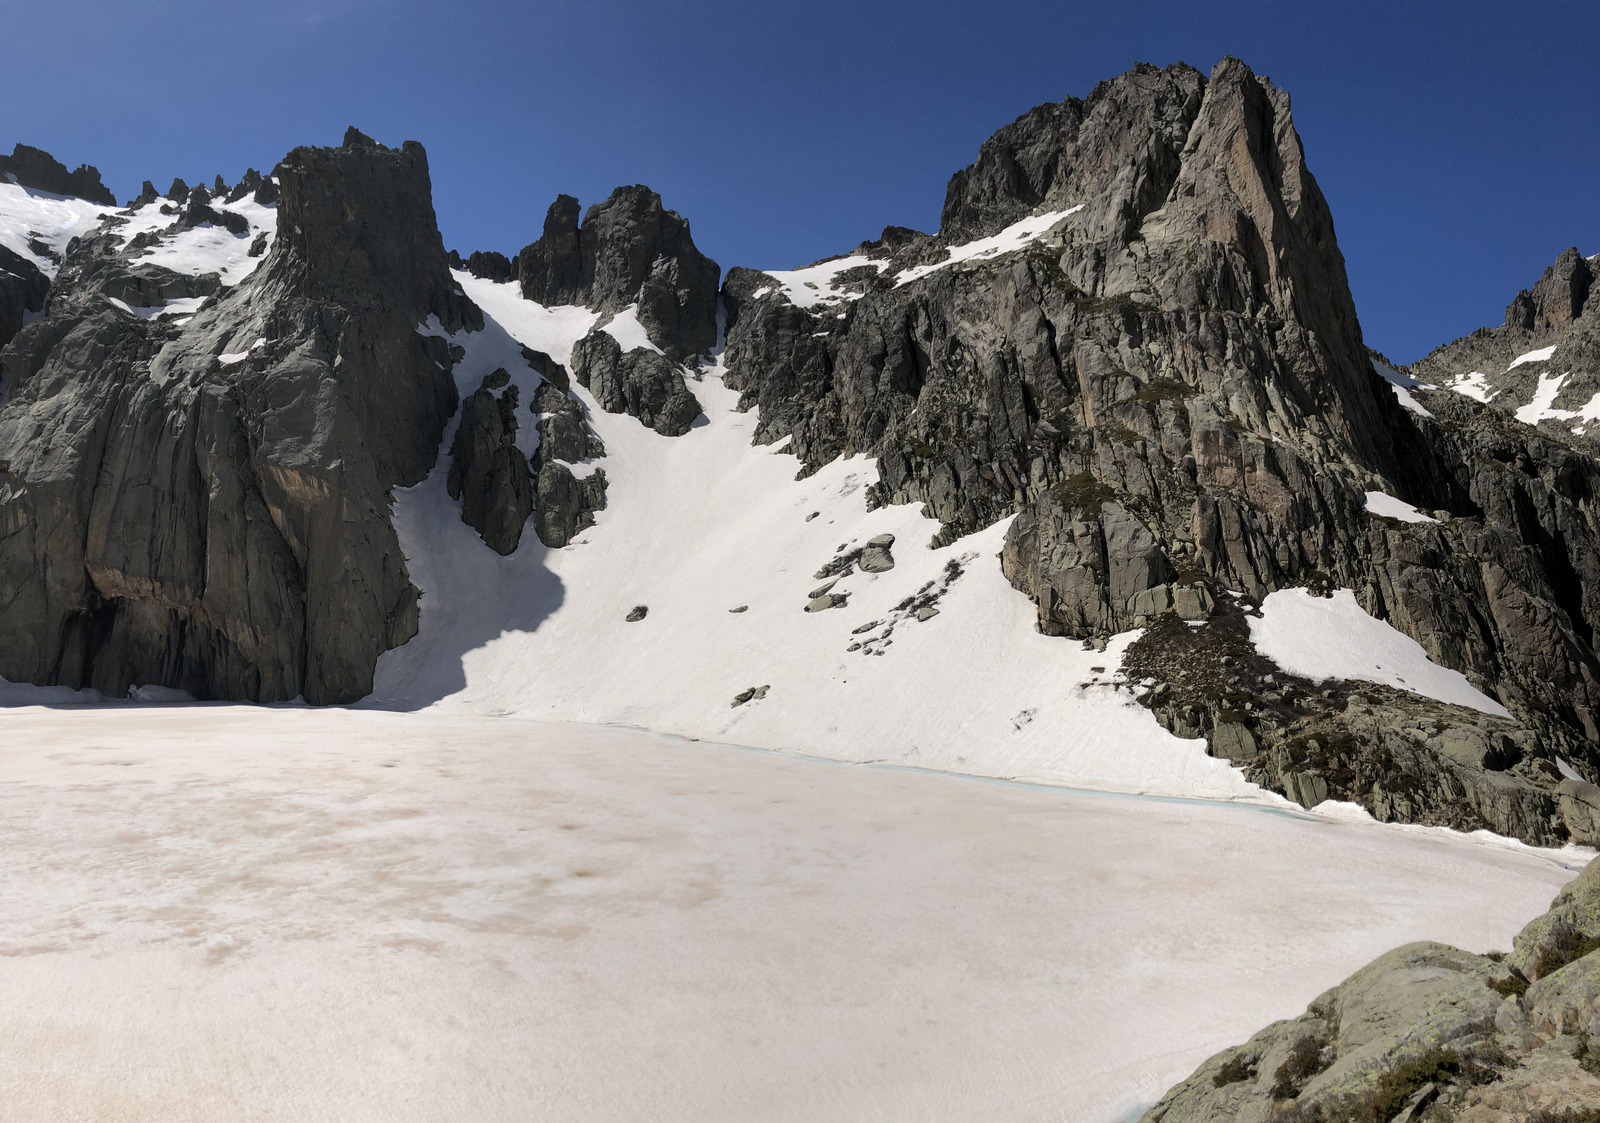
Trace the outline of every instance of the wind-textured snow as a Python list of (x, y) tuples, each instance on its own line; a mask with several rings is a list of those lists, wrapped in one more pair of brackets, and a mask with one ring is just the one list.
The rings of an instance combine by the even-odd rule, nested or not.
[(1372, 360), (1373, 368), (1391, 387), (1396, 397), (1405, 408), (1420, 416), (1431, 418), (1435, 416), (1419, 403), (1409, 391), (1417, 388), (1432, 389), (1433, 387), (1401, 373), (1383, 362)]
[(1503, 706), (1474, 688), (1462, 673), (1434, 664), (1420, 645), (1388, 624), (1366, 614), (1349, 589), (1336, 590), (1330, 598), (1316, 597), (1303, 588), (1274, 591), (1263, 602), (1259, 618), (1250, 618), (1250, 634), (1257, 650), (1288, 672), (1315, 680), (1342, 679), (1381, 683), (1455, 705), (1503, 717), (1511, 716)]
[[(1034, 606), (1005, 580), (997, 561), (1006, 521), (936, 551), (926, 547), (937, 526), (915, 505), (866, 510), (865, 490), (878, 476), (872, 460), (839, 459), (801, 482), (793, 455), (751, 445), (756, 421), (712, 368), (689, 386), (705, 409), (705, 420), (681, 437), (663, 437), (625, 415), (606, 414), (574, 384), (607, 451), (608, 508), (567, 548), (547, 550), (528, 526), (517, 551), (505, 559), (487, 549), (446, 493), (447, 456), (418, 487), (396, 492), (395, 523), (412, 579), (422, 591), (420, 634), (380, 659), (371, 704), (620, 724), (765, 748), (1113, 790), (1280, 802), (1204, 751), (1204, 741), (1174, 738), (1117, 681), (1117, 662), (1132, 633), (1102, 652), (1036, 632)], [(527, 403), (538, 379), (518, 353), (522, 343), (564, 360), (594, 317), (566, 316), (523, 299), (515, 287), (455, 274), (488, 319), (485, 331), (451, 337), (468, 351), (454, 373), (464, 393), (504, 366)], [(806, 613), (817, 571), (839, 552), (885, 532), (895, 535), (893, 571), (845, 576), (831, 591), (850, 596), (847, 607)], [(901, 604), (921, 591), (945, 589), (936, 617), (920, 622)], [(735, 696), (764, 685), (768, 694), (736, 707)], [(624, 620), (636, 604), (649, 608), (643, 621)]]
[(1386, 493), (1369, 490), (1366, 494), (1365, 510), (1373, 514), (1412, 523), (1433, 523), (1439, 520), (1420, 511), (1414, 506)]
[(340, 1123), (567, 1123), (882, 1120), (1114, 1123), (1152, 1101), (1208, 1055), (1287, 1015), (1388, 947), (1422, 938), (1498, 950), (1569, 880), (1582, 856), (1358, 819), (1211, 803), (1098, 796), (893, 769), (849, 767), (626, 731), (474, 716), (254, 707), (125, 705), (88, 710), (30, 709), (0, 713), (0, 825), (7, 857), (0, 869), (0, 1112), (9, 1123), (85, 1120), (336, 1120)]
[(1527, 352), (1513, 359), (1507, 369), (1508, 372), (1523, 364), (1530, 363), (1541, 363), (1549, 360), (1553, 355), (1556, 349), (1556, 344)]
[(1005, 228), (997, 234), (950, 248), (946, 259), (930, 264), (920, 265), (903, 271), (896, 276), (897, 287), (917, 280), (932, 273), (966, 261), (993, 258), (1019, 249), (1047, 233), (1058, 223), (1066, 218), (1083, 210), (1086, 204), (1079, 204), (1063, 211), (1051, 212), (1026, 218)]
[(53, 279), (58, 269), (57, 262), (47, 254), (35, 252), (29, 242), (39, 242), (57, 255), (63, 255), (70, 241), (95, 227), (102, 216), (114, 213), (116, 209), (69, 196), (62, 196), (23, 187), (0, 178), (0, 244), (33, 262), (40, 270)]

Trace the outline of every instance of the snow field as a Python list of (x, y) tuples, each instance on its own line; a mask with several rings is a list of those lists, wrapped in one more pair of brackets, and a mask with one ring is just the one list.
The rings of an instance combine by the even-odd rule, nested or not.
[[(690, 385), (707, 414), (687, 435), (666, 439), (624, 415), (605, 414), (574, 384), (607, 451), (608, 507), (568, 548), (546, 550), (529, 527), (516, 553), (504, 559), (486, 548), (446, 494), (447, 455), (426, 482), (396, 495), (395, 523), (413, 581), (423, 590), (420, 635), (380, 659), (372, 705), (619, 724), (755, 747), (1110, 790), (1280, 802), (1204, 751), (1204, 741), (1173, 738), (1116, 680), (1123, 636), (1104, 653), (1035, 632), (1035, 608), (1006, 582), (997, 562), (1007, 522), (935, 551), (926, 547), (937, 526), (912, 505), (866, 510), (865, 490), (877, 477), (868, 459), (838, 460), (798, 483), (793, 455), (751, 445), (756, 415), (736, 412), (737, 397), (712, 369)], [(455, 372), (464, 393), (504, 365), (528, 402), (537, 379), (519, 355), (518, 340), (563, 360), (594, 316), (574, 309), (545, 309), (522, 299), (515, 288), (456, 274), (491, 321), (485, 332), (454, 336), (469, 352)], [(856, 549), (885, 532), (895, 536), (893, 571), (850, 574), (830, 589), (848, 605), (808, 614), (809, 595), (827, 583), (814, 574), (842, 548)], [(929, 587), (946, 590), (926, 621), (899, 606)], [(766, 696), (735, 706), (736, 695), (764, 685)], [(642, 622), (624, 620), (636, 604), (650, 610)]]
[(69, 241), (95, 227), (102, 216), (115, 213), (116, 209), (69, 196), (61, 196), (23, 187), (0, 178), (0, 244), (33, 262), (40, 270), (53, 279), (58, 267), (48, 255), (34, 252), (29, 246), (29, 241), (39, 241), (57, 254), (64, 254)]
[(1385, 622), (1372, 618), (1359, 606), (1351, 589), (1336, 590), (1330, 598), (1314, 597), (1305, 588), (1271, 592), (1262, 604), (1260, 618), (1250, 618), (1250, 634), (1256, 649), (1288, 672), (1315, 680), (1351, 679), (1381, 683), (1455, 705), (1464, 706), (1501, 717), (1511, 716), (1503, 706), (1474, 688), (1462, 673), (1435, 665), (1420, 645)]
[(1376, 491), (1367, 491), (1365, 495), (1365, 509), (1372, 514), (1411, 523), (1438, 523), (1437, 519), (1420, 511), (1414, 506), (1388, 494)]
[(965, 261), (992, 258), (1018, 249), (1042, 236), (1066, 218), (1083, 210), (1087, 204), (1079, 204), (1062, 211), (1051, 212), (1022, 219), (992, 236), (951, 248), (946, 259), (936, 263), (918, 266), (901, 272), (896, 278), (896, 286), (907, 284), (937, 271)]
[(1417, 938), (1499, 949), (1572, 875), (1572, 857), (1454, 835), (1225, 804), (1099, 796), (886, 768), (857, 768), (609, 729), (457, 715), (223, 706), (18, 709), (0, 714), (0, 826), (7, 840), (0, 915), (0, 1097), (6, 1120), (337, 1121), (892, 1120), (1111, 1123), (1147, 1104), (1209, 1054), (1302, 1006), (1376, 953)]

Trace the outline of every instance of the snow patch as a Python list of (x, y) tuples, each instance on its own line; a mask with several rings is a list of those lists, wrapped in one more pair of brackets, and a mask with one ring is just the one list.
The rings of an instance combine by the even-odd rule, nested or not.
[[(638, 317), (638, 304), (633, 304), (616, 314), (599, 329), (614, 337), (625, 353), (639, 348), (659, 354), (663, 353), (659, 347), (652, 343)], [(570, 343), (567, 350), (570, 356)]]
[(1555, 344), (1547, 347), (1530, 351), (1519, 356), (1513, 360), (1507, 368), (1507, 372), (1521, 365), (1528, 363), (1541, 363), (1549, 360), (1557, 348)]
[[(776, 289), (782, 292), (798, 308), (811, 309), (823, 303), (859, 299), (863, 294), (855, 292), (837, 292), (834, 288), (837, 276), (846, 271), (863, 266), (871, 266), (881, 271), (883, 265), (863, 255), (852, 255), (793, 270), (784, 271), (764, 270), (763, 274), (776, 281)], [(753, 294), (752, 299), (758, 299), (776, 290), (772, 287), (764, 287)]]
[(1403, 374), (1386, 364), (1376, 360), (1372, 360), (1373, 369), (1390, 385), (1397, 398), (1403, 407), (1420, 416), (1430, 418), (1434, 417), (1409, 391), (1413, 389), (1433, 389), (1433, 387)]
[(1051, 212), (1026, 218), (1009, 226), (995, 235), (951, 248), (945, 260), (931, 264), (917, 266), (901, 272), (896, 278), (897, 287), (917, 280), (932, 273), (966, 261), (993, 258), (1019, 249), (1042, 236), (1064, 219), (1083, 210), (1087, 204), (1079, 204), (1063, 211)]
[(1501, 717), (1511, 717), (1504, 707), (1474, 688), (1462, 673), (1435, 665), (1419, 643), (1385, 623), (1366, 614), (1350, 589), (1336, 590), (1330, 598), (1314, 597), (1306, 589), (1288, 589), (1271, 593), (1262, 604), (1260, 617), (1250, 617), (1250, 635), (1258, 651), (1289, 673), (1319, 681), (1332, 679), (1372, 681)]
[(1438, 523), (1437, 519), (1423, 513), (1412, 505), (1380, 491), (1367, 491), (1365, 509), (1372, 514), (1410, 523)]
[(1487, 377), (1483, 372), (1473, 371), (1458, 376), (1447, 388), (1480, 402), (1486, 404), (1499, 392), (1490, 388), (1487, 382)]
[[(1557, 376), (1541, 373), (1532, 401), (1515, 412), (1515, 417), (1523, 423), (1535, 426), (1544, 419), (1573, 420), (1583, 416), (1583, 411), (1573, 411), (1554, 408), (1554, 402), (1570, 376), (1570, 371)], [(1600, 394), (1584, 407), (1585, 411), (1595, 408), (1600, 402)]]
[(122, 311), (146, 320), (152, 320), (169, 314), (186, 317), (191, 316), (205, 303), (206, 297), (184, 297), (170, 299), (163, 305), (145, 307), (131, 306), (119, 298), (107, 297), (108, 302)]

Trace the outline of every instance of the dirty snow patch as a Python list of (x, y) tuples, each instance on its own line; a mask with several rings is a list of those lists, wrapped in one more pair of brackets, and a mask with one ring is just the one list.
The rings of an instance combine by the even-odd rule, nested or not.
[(1271, 593), (1262, 605), (1260, 618), (1250, 618), (1251, 637), (1258, 651), (1290, 673), (1319, 681), (1334, 679), (1368, 681), (1392, 686), (1441, 701), (1502, 717), (1511, 716), (1505, 708), (1473, 687), (1460, 672), (1437, 666), (1418, 643), (1387, 624), (1366, 614), (1350, 589), (1336, 590), (1331, 598), (1317, 598), (1304, 589), (1289, 589)]

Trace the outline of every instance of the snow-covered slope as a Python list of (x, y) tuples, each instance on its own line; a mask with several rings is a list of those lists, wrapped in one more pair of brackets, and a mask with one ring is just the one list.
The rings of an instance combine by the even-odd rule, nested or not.
[(34, 262), (47, 276), (54, 277), (58, 268), (58, 259), (72, 239), (93, 229), (104, 216), (115, 213), (115, 209), (68, 196), (56, 195), (20, 186), (0, 179), (0, 244)]
[[(604, 414), (584, 390), (574, 387), (606, 449), (609, 506), (569, 547), (551, 551), (527, 533), (515, 553), (503, 559), (485, 547), (446, 492), (447, 456), (424, 483), (397, 496), (395, 519), (412, 578), (423, 591), (420, 635), (381, 658), (371, 705), (502, 713), (625, 725), (779, 750), (1123, 791), (1277, 801), (1205, 751), (1204, 741), (1178, 739), (1161, 728), (1117, 674), (1120, 653), (1138, 633), (1118, 637), (1105, 651), (1037, 633), (1034, 606), (1007, 583), (997, 561), (1006, 521), (935, 551), (927, 546), (937, 526), (912, 505), (867, 510), (865, 494), (877, 471), (866, 458), (840, 459), (802, 481), (785, 449), (751, 445), (757, 415), (737, 411), (737, 398), (710, 364), (691, 385), (706, 413), (684, 437), (664, 438), (625, 415)], [(505, 367), (526, 403), (540, 380), (520, 354), (524, 344), (564, 361), (597, 317), (580, 308), (547, 309), (523, 299), (515, 287), (456, 274), (488, 319), (485, 331), (453, 337), (468, 352), (455, 371), (462, 393), (473, 391), (489, 371)], [(894, 569), (876, 575), (856, 571), (834, 583), (817, 575), (832, 557), (892, 534)], [(843, 606), (807, 612), (815, 593), (848, 598)], [(518, 444), (531, 449), (531, 415), (525, 416)]]
[[(751, 446), (756, 415), (736, 411), (737, 397), (710, 367), (691, 387), (707, 414), (685, 437), (663, 438), (628, 416), (605, 414), (578, 388), (606, 451), (609, 506), (572, 545), (549, 551), (530, 533), (510, 558), (486, 550), (445, 491), (446, 464), (397, 500), (395, 519), (413, 579), (423, 589), (421, 634), (379, 661), (374, 704), (452, 708), (633, 725), (689, 736), (827, 756), (1133, 791), (1252, 799), (1259, 793), (1195, 741), (1173, 738), (1114, 680), (1120, 643), (1103, 652), (1036, 633), (1033, 606), (1006, 583), (997, 563), (1005, 522), (937, 551), (926, 547), (937, 526), (912, 506), (866, 510), (865, 489), (877, 476), (864, 457), (837, 461), (805, 481), (795, 481), (797, 462), (782, 450)], [(538, 379), (518, 353), (522, 343), (564, 359), (594, 317), (577, 309), (543, 309), (501, 284), (456, 276), (490, 321), (485, 331), (456, 338), (469, 352), (456, 373), (465, 392), (496, 367), (506, 367), (527, 402)], [(892, 533), (895, 568), (882, 574), (852, 573), (830, 588), (847, 605), (809, 613), (810, 594), (828, 583), (815, 575), (837, 553)], [(643, 621), (625, 620), (635, 605), (649, 608)], [(763, 695), (735, 705), (737, 695), (763, 688)], [(918, 598), (938, 597), (931, 616)]]

